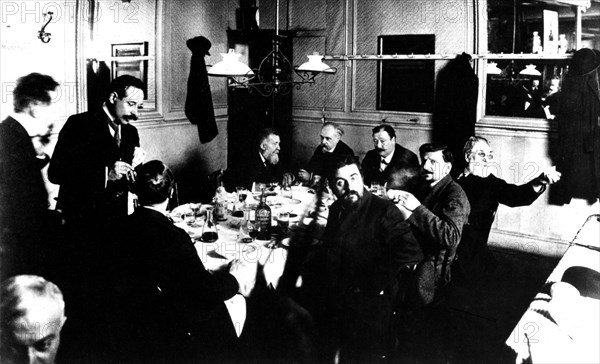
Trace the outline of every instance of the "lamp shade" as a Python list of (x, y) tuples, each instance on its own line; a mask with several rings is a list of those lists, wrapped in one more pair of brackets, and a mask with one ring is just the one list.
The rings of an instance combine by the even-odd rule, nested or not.
[(502, 70), (499, 68), (498, 67), (496, 62), (488, 62), (486, 68), (486, 73), (489, 75), (497, 75), (501, 74)]
[(527, 67), (518, 73), (521, 75), (536, 76), (541, 76), (541, 73), (537, 70), (535, 65), (534, 64), (530, 64), (525, 66)]
[(307, 56), (309, 61), (304, 63), (295, 69), (298, 71), (319, 73), (321, 72), (328, 73), (335, 73), (335, 69), (331, 68), (326, 64), (322, 62), (323, 56), (317, 53)]
[(229, 77), (242, 77), (240, 76), (250, 77), (254, 76), (254, 72), (246, 65), (238, 60), (241, 54), (234, 53), (236, 52), (232, 49), (229, 49), (228, 53), (224, 54), (222, 53), (223, 60), (219, 62), (213, 66), (208, 70), (208, 75), (212, 76)]

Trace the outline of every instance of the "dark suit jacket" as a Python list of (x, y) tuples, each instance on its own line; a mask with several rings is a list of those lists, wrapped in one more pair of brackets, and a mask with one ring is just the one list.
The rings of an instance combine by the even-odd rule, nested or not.
[(419, 168), (420, 166), (419, 161), (415, 153), (397, 144), (396, 143), (394, 153), (390, 163), (382, 173), (379, 170), (381, 158), (375, 149), (368, 152), (362, 162), (362, 168), (364, 176), (364, 182), (366, 186), (370, 185), (374, 182), (378, 182), (383, 185), (385, 183), (389, 181), (391, 170), (399, 168)]
[(37, 158), (31, 139), (21, 124), (10, 116), (0, 124), (0, 241), (2, 245), (0, 250), (2, 259), (1, 263), (3, 278), (13, 274), (41, 272), (35, 269), (37, 264), (46, 259), (44, 246), (50, 244), (60, 220), (58, 215), (48, 210), (48, 194), (40, 171), (49, 160)]
[(339, 201), (335, 202), (331, 207), (326, 228), (323, 237), (323, 247), (309, 259), (306, 265), (308, 271), (304, 273), (309, 283), (324, 282), (322, 296), (326, 297), (324, 318), (329, 322), (331, 335), (337, 337), (345, 351), (356, 352), (359, 356), (368, 353), (384, 353), (389, 346), (392, 310), (399, 283), (399, 272), (405, 266), (420, 261), (423, 256), (408, 224), (402, 221), (402, 217), (397, 209), (391, 202), (373, 195), (365, 189), (363, 197), (358, 208), (347, 213), (343, 212)]
[(354, 156), (354, 153), (350, 147), (342, 141), (340, 140), (333, 151), (332, 153), (324, 152), (321, 145), (316, 148), (308, 164), (307, 171), (325, 178), (329, 177), (329, 173), (334, 169), (336, 161), (347, 156)]
[(116, 243), (111, 249), (112, 283), (108, 287), (112, 301), (110, 313), (111, 333), (118, 356), (126, 358), (147, 359), (155, 362), (154, 354), (168, 362), (190, 360), (200, 355), (207, 359), (218, 348), (222, 349), (236, 339), (235, 330), (224, 303), (238, 291), (238, 284), (233, 276), (225, 272), (210, 274), (204, 267), (188, 234), (174, 225), (166, 216), (152, 209), (138, 208), (134, 213), (123, 220), (115, 229)]
[(448, 175), (443, 178), (432, 188), (427, 190), (421, 195), (417, 196), (422, 204), (416, 208), (407, 220), (411, 227), (425, 255), (425, 261), (432, 262), (435, 269), (435, 286), (440, 287), (449, 282), (451, 278), (450, 265), (453, 260), (462, 235), (463, 227), (467, 222), (470, 211), (470, 206), (466, 195), (460, 186)]
[(488, 252), (487, 243), (491, 227), (493, 223), (497, 209), (500, 203), (512, 207), (530, 205), (545, 191), (545, 186), (539, 192), (535, 192), (532, 185), (537, 181), (535, 179), (526, 184), (519, 186), (509, 183), (493, 175), (484, 178), (469, 174), (468, 176), (458, 178), (457, 183), (462, 187), (468, 198), (471, 208), (468, 223), (465, 227), (458, 250), (459, 258), (462, 268), (466, 269), (480, 259), (487, 259)]
[(130, 124), (121, 126), (121, 144), (119, 148), (108, 130), (108, 115), (101, 109), (96, 111), (74, 115), (69, 118), (60, 133), (48, 172), (50, 181), (60, 186), (57, 208), (63, 210), (67, 218), (78, 221), (93, 220), (99, 217), (126, 216), (127, 212), (127, 184), (124, 179), (114, 182), (105, 182), (106, 171), (110, 169), (116, 161), (132, 162), (134, 149), (140, 145), (137, 129)]
[(234, 190), (238, 186), (242, 186), (251, 189), (253, 182), (261, 182), (265, 183), (277, 181), (278, 182), (282, 182), (283, 174), (281, 167), (281, 162), (277, 165), (274, 166), (267, 162), (263, 163), (258, 150), (253, 150), (247, 154), (246, 158), (240, 161), (236, 161), (232, 167), (226, 171), (224, 178), (224, 182), (227, 189), (231, 191)]

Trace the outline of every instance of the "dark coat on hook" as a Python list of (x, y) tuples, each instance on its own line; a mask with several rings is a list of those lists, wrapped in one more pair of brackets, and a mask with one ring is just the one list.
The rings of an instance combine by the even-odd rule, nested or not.
[(562, 174), (561, 180), (556, 186), (556, 191), (552, 197), (552, 202), (560, 204), (570, 203), (571, 198), (581, 198), (593, 202), (600, 197), (600, 77), (600, 51), (584, 48), (574, 53), (568, 73), (563, 82), (557, 117), (558, 125), (558, 153), (556, 157), (557, 168)]
[(455, 167), (461, 170), (461, 165), (464, 161), (462, 154), (463, 147), (468, 138), (474, 135), (475, 130), (476, 112), (478, 93), (478, 78), (475, 74), (470, 63), (471, 58), (469, 54), (463, 53), (447, 63), (445, 68), (441, 70), (438, 76), (436, 88), (436, 99), (434, 113), (434, 139), (448, 146), (455, 157)]
[(212, 43), (206, 38), (199, 36), (186, 41), (187, 46), (192, 52), (189, 78), (188, 79), (188, 91), (185, 106), (185, 114), (192, 124), (197, 124), (200, 141), (202, 143), (207, 143), (213, 140), (218, 133), (215, 117), (206, 64), (204, 58), (205, 55), (210, 55), (209, 51)]

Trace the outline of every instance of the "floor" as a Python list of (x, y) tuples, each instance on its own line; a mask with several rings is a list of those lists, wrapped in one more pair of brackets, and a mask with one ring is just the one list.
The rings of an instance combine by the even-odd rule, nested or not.
[(515, 355), (505, 344), (514, 327), (534, 296), (558, 262), (558, 259), (543, 257), (511, 251), (497, 250), (492, 251), (499, 264), (495, 272), (484, 278), (478, 283), (469, 282), (453, 285), (447, 297), (439, 305), (407, 314), (399, 330), (400, 345), (396, 354), (391, 358), (390, 362), (401, 363), (515, 363)]

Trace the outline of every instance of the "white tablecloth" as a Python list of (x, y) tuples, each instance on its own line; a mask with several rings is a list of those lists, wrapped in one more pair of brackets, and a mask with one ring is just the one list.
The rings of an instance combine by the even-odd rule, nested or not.
[[(283, 271), (288, 251), (283, 247), (272, 248), (274, 242), (256, 240), (251, 243), (241, 243), (239, 235), (240, 225), (244, 219), (229, 215), (227, 221), (217, 222), (218, 240), (212, 243), (207, 243), (200, 241), (203, 226), (205, 221), (203, 217), (198, 219), (194, 225), (189, 226), (178, 217), (181, 212), (189, 209), (189, 203), (178, 207), (173, 217), (177, 226), (187, 231), (191, 238), (196, 241), (195, 246), (197, 253), (207, 270), (216, 270), (236, 259), (251, 262), (256, 262), (262, 266), (266, 282), (276, 288)], [(294, 225), (303, 217), (306, 211), (314, 203), (315, 195), (306, 187), (294, 187), (292, 199), (275, 196), (269, 197), (267, 201), (271, 206), (274, 226), (276, 225), (276, 218), (280, 211), (284, 210), (292, 213), (296, 216), (290, 219), (290, 224)], [(237, 294), (225, 302), (238, 336), (242, 333), (246, 317), (246, 305), (244, 296)], [(207, 205), (203, 205), (200, 210), (201, 215), (205, 213)]]
[[(567, 291), (554, 292), (554, 297), (550, 294), (542, 292), (538, 293), (505, 343), (517, 353), (517, 363), (522, 363), (529, 359), (531, 363), (600, 363), (600, 300), (582, 296), (567, 283), (560, 283)], [(546, 284), (551, 285), (556, 282), (561, 282), (563, 275), (568, 268), (578, 266), (588, 268), (600, 273), (600, 252), (587, 248), (574, 245), (569, 247), (559, 263), (548, 278)], [(592, 218), (585, 226), (575, 243), (600, 247), (600, 222)]]

